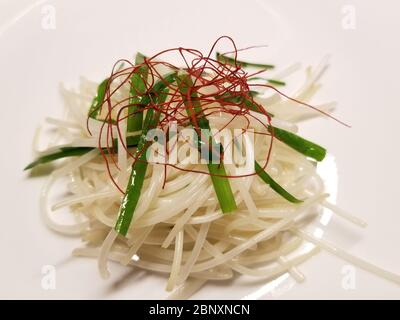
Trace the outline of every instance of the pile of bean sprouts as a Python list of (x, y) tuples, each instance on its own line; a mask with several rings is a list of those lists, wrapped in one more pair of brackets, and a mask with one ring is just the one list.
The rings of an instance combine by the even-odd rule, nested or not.
[[(46, 224), (58, 233), (81, 237), (86, 244), (72, 252), (74, 256), (98, 258), (98, 268), (103, 279), (109, 276), (108, 261), (112, 260), (120, 264), (167, 275), (166, 290), (170, 292), (172, 298), (186, 298), (198, 290), (208, 281), (223, 281), (239, 275), (259, 277), (269, 281), (287, 272), (300, 283), (305, 279), (298, 266), (322, 249), (337, 255), (353, 264), (400, 284), (400, 277), (381, 269), (347, 253), (308, 232), (303, 228), (326, 207), (351, 222), (364, 226), (364, 222), (344, 212), (328, 201), (323, 182), (316, 170), (316, 163), (277, 140), (273, 146), (267, 169), (270, 175), (290, 193), (305, 201), (299, 204), (293, 204), (285, 200), (255, 175), (230, 180), (238, 210), (231, 214), (222, 214), (209, 176), (170, 168), (164, 178), (164, 166), (155, 164), (149, 165), (139, 203), (126, 238), (118, 235), (114, 229), (122, 197), (111, 181), (105, 168), (104, 159), (96, 149), (82, 156), (64, 160), (52, 173), (41, 194), (41, 207)], [(99, 123), (90, 120), (91, 136), (87, 131), (87, 110), (99, 84), (82, 78), (78, 90), (61, 89), (66, 106), (66, 115), (64, 119), (47, 118), (48, 123), (54, 127), (57, 137), (45, 151), (34, 150), (40, 155), (48, 153), (61, 145), (98, 147)], [(268, 110), (274, 114), (273, 125), (296, 133), (299, 121), (318, 114), (306, 108), (300, 108), (295, 103), (266, 90), (265, 94), (255, 98), (260, 104), (268, 105)], [(290, 95), (296, 99), (308, 102), (320, 87), (319, 80), (327, 64), (325, 60), (316, 68), (307, 68), (305, 81), (297, 91)], [(121, 185), (127, 184), (131, 161), (124, 148), (118, 148), (118, 169), (110, 168), (112, 176)], [(265, 155), (269, 147), (267, 139), (256, 135), (254, 149), (256, 161), (265, 164)], [(57, 223), (57, 209), (68, 207), (75, 222), (71, 224)], [(59, 201), (51, 204), (51, 193), (59, 182), (66, 186), (68, 193)], [(211, 124), (216, 127), (227, 122), (226, 115), (222, 114), (209, 117)], [(299, 68), (295, 65), (276, 75), (277, 79), (283, 79)], [(330, 103), (318, 106), (319, 110), (331, 111), (334, 105)], [(251, 121), (250, 127), (260, 130), (258, 121)], [(226, 164), (227, 172), (235, 174), (235, 167)], [(239, 127), (240, 123), (231, 122), (230, 128)], [(34, 141), (37, 146), (39, 133)], [(121, 97), (129, 93), (121, 91)], [(305, 247), (304, 242), (313, 244)]]

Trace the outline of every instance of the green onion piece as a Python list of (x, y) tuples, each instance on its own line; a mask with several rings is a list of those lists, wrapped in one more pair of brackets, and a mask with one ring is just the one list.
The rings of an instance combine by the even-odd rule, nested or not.
[[(147, 65), (142, 65), (144, 66), (139, 67), (137, 71), (132, 75), (131, 80), (130, 98), (129, 103), (134, 106), (129, 107), (128, 110), (127, 131), (130, 132), (141, 130), (143, 121), (143, 112), (137, 112), (137, 110), (141, 108), (136, 104), (139, 104), (144, 98), (143, 94), (146, 92), (146, 86), (148, 74), (148, 69)], [(144, 62), (145, 57), (142, 53), (137, 53), (135, 61), (136, 66)]]
[[(260, 110), (258, 105), (251, 100), (246, 98), (244, 98), (244, 104), (251, 110), (255, 112), (263, 114)], [(268, 115), (272, 117), (274, 115), (270, 114), (272, 113), (266, 112)]]
[[(147, 110), (146, 115), (138, 145), (136, 152), (138, 159), (134, 162), (125, 194), (121, 204), (117, 221), (114, 229), (120, 234), (125, 236), (127, 233), (133, 217), (134, 212), (138, 203), (148, 164), (146, 158), (146, 152), (148, 148), (148, 144), (146, 137), (148, 130), (156, 127), (160, 118), (160, 112), (156, 112), (151, 108)], [(174, 73), (164, 77), (164, 80), (159, 80), (153, 87), (146, 101), (143, 101), (145, 105), (150, 104), (152, 98), (157, 99), (159, 103), (163, 103), (167, 97), (167, 84), (172, 83), (175, 79)]]
[[(42, 156), (37, 159), (24, 168), (24, 171), (31, 169), (39, 165), (48, 163), (63, 158), (76, 156), (80, 156), (96, 148), (94, 147), (62, 147), (53, 153)], [(127, 137), (127, 147), (136, 147), (139, 139), (139, 135), (135, 136), (131, 136)], [(114, 139), (115, 143), (116, 151), (118, 150), (117, 145), (117, 139)], [(106, 153), (108, 153), (107, 147), (102, 149)]]
[(326, 155), (326, 149), (314, 143), (286, 130), (270, 126), (269, 125), (268, 130), (273, 133), (276, 138), (283, 142), (290, 147), (306, 156), (314, 159), (318, 161), (322, 161)]
[[(143, 126), (142, 134), (140, 138), (136, 154), (138, 156), (137, 161), (133, 164), (131, 173), (125, 195), (122, 201), (117, 221), (114, 229), (119, 233), (125, 236), (127, 233), (133, 217), (134, 212), (138, 203), (143, 185), (148, 163), (146, 159), (146, 154), (148, 147), (148, 142), (146, 137), (148, 130), (156, 127), (160, 118), (160, 112), (155, 112), (154, 109), (149, 109), (146, 113), (145, 120)], [(159, 98), (159, 102), (164, 102), (167, 96), (166, 94)]]
[(219, 202), (223, 213), (227, 213), (235, 211), (237, 208), (236, 204), (230, 184), (228, 179), (220, 176), (226, 176), (226, 172), (224, 167), (222, 164), (208, 163), (208, 169), (211, 175), (211, 179)]
[(264, 69), (271, 69), (275, 67), (274, 65), (268, 64), (264, 64), (245, 62), (247, 61), (236, 60), (233, 58), (227, 56), (218, 52), (216, 54), (217, 61), (221, 61), (220, 62), (232, 65), (236, 65), (235, 64), (242, 67), (252, 67)]
[(137, 52), (135, 59), (135, 63), (136, 65), (140, 64), (144, 62), (146, 58), (146, 56), (140, 52)]
[(255, 170), (259, 177), (275, 191), (285, 199), (293, 203), (300, 203), (304, 201), (298, 199), (292, 195), (288, 192), (274, 180), (273, 180), (271, 176), (267, 174), (259, 164), (256, 160), (255, 163)]
[(40, 157), (34, 161), (24, 168), (24, 171), (27, 170), (31, 169), (41, 164), (45, 164), (62, 158), (76, 156), (80, 156), (94, 149), (95, 148), (89, 147), (62, 147), (57, 151), (53, 153)]
[[(109, 78), (105, 78), (99, 85), (97, 89), (97, 94), (93, 99), (89, 110), (88, 115), (91, 118), (96, 119), (99, 114), (101, 110), (101, 107), (104, 101), (106, 91)], [(124, 64), (125, 63), (121, 63), (118, 68), (117, 71), (121, 70), (123, 68)]]
[[(260, 111), (259, 106), (254, 102), (252, 100), (242, 96), (237, 95), (237, 96), (232, 95), (229, 93), (225, 93), (225, 94), (216, 96), (217, 99), (223, 99), (224, 101), (236, 104), (244, 103), (244, 105), (248, 107), (249, 110), (262, 114), (264, 114), (264, 113)], [(255, 91), (248, 91), (249, 95), (252, 97), (256, 96), (259, 93)], [(275, 116), (269, 112), (265, 112), (271, 117)]]
[(287, 84), (283, 81), (282, 81), (274, 79), (267, 79), (267, 81), (271, 84), (279, 86), (284, 86)]
[[(268, 129), (271, 133), (272, 129), (275, 137), (290, 147), (301, 153), (306, 156), (314, 159), (318, 161), (322, 161), (326, 155), (326, 149), (319, 145), (303, 138), (298, 135), (282, 129), (270, 126), (268, 126)], [(257, 113), (261, 113), (257, 105), (249, 99), (239, 96), (226, 96), (225, 99), (223, 94), (222, 96), (217, 96), (217, 99), (221, 98), (228, 102), (237, 103), (243, 102), (249, 109)], [(273, 117), (273, 114), (266, 112), (269, 116)]]
[(125, 194), (121, 204), (117, 222), (116, 221), (115, 230), (119, 233), (125, 236), (127, 233), (135, 210), (138, 203), (145, 176), (147, 169), (148, 163), (146, 159), (147, 144), (146, 135), (149, 128), (158, 122), (160, 115), (160, 113), (154, 114), (154, 109), (149, 109), (146, 114), (145, 121), (144, 120), (142, 135), (140, 139), (136, 153), (139, 156), (133, 165), (131, 173)]
[[(214, 189), (216, 193), (222, 212), (225, 213), (231, 212), (237, 209), (235, 199), (230, 184), (229, 179), (222, 176), (226, 176), (226, 172), (223, 164), (212, 163), (207, 161), (208, 170), (209, 170)], [(210, 127), (209, 122), (202, 113), (202, 109), (196, 93), (191, 92), (190, 99), (188, 99), (188, 91), (193, 85), (190, 75), (184, 74), (177, 76), (178, 87), (185, 105), (187, 113), (191, 119), (192, 125), (195, 128), (195, 124), (192, 118), (197, 118), (198, 125), (200, 129), (204, 129), (210, 132)], [(208, 139), (211, 146), (215, 145), (210, 136)]]
[(93, 98), (92, 103), (89, 110), (88, 115), (91, 118), (96, 119), (99, 114), (101, 110), (101, 107), (103, 103), (107, 86), (109, 78), (107, 78), (100, 83), (97, 89), (97, 95)]

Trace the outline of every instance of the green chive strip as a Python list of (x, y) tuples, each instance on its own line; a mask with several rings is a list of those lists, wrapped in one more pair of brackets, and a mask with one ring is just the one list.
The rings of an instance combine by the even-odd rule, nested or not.
[[(24, 168), (24, 171), (31, 169), (39, 165), (48, 163), (59, 159), (76, 156), (80, 156), (85, 154), (94, 149), (97, 149), (94, 147), (62, 147), (53, 153), (42, 156), (37, 159)], [(139, 139), (139, 135), (135, 136), (131, 136), (127, 137), (127, 148), (136, 147)], [(115, 140), (114, 144), (116, 148), (115, 152), (117, 152), (117, 139), (113, 139)], [(108, 153), (107, 148), (102, 148), (103, 152)]]
[(274, 180), (273, 180), (271, 176), (267, 174), (256, 160), (255, 163), (255, 170), (259, 177), (267, 184), (277, 193), (283, 197), (285, 199), (292, 203), (300, 203), (304, 201), (298, 199), (292, 195), (281, 186)]
[(274, 79), (267, 79), (267, 81), (271, 84), (279, 86), (284, 86), (287, 84), (283, 81), (282, 81)]
[[(109, 79), (110, 78), (106, 78), (98, 85), (97, 92), (96, 96), (93, 99), (91, 105), (89, 109), (88, 116), (91, 118), (96, 119), (99, 114), (101, 110), (101, 107), (104, 101), (106, 91)], [(117, 71), (121, 70), (123, 68), (124, 64), (125, 63), (121, 63), (118, 68)]]
[[(148, 74), (148, 65), (144, 65), (139, 67), (136, 72), (132, 75), (131, 79), (130, 98), (129, 102), (132, 106), (129, 107), (128, 110), (127, 131), (130, 132), (141, 130), (143, 121), (143, 111), (138, 112), (139, 107), (138, 104), (142, 104), (140, 101), (146, 99), (144, 95), (147, 89), (146, 86)], [(137, 53), (135, 61), (136, 66), (144, 62), (145, 57), (142, 53)]]
[[(217, 95), (215, 99), (222, 99), (227, 102), (230, 103), (239, 104), (244, 103), (244, 105), (248, 107), (249, 110), (259, 113), (264, 115), (264, 113), (260, 111), (259, 106), (254, 102), (250, 99), (243, 96), (237, 95), (232, 95), (228, 92), (221, 95)], [(248, 94), (252, 97), (256, 96), (259, 93), (255, 91), (249, 91)], [(274, 115), (266, 111), (267, 115), (271, 117)]]
[[(268, 129), (271, 133), (272, 129), (274, 134), (276, 138), (297, 151), (306, 156), (314, 159), (318, 161), (322, 161), (326, 155), (326, 149), (319, 145), (303, 138), (294, 133), (278, 128), (268, 125)], [(249, 99), (239, 96), (229, 96), (224, 99), (224, 95), (216, 97), (218, 99), (223, 98), (226, 102), (239, 103), (243, 102), (249, 109), (255, 112), (261, 113), (257, 104), (256, 104)], [(267, 113), (269, 116), (273, 117), (273, 114)]]
[(218, 52), (216, 54), (217, 61), (228, 64), (232, 65), (236, 65), (235, 64), (242, 67), (251, 67), (265, 69), (271, 69), (275, 67), (274, 65), (268, 64), (264, 64), (254, 63), (238, 60), (233, 59), (235, 58), (229, 57), (227, 56)]
[[(223, 163), (212, 163), (208, 160), (207, 163), (208, 169), (211, 175), (211, 178), (222, 212), (225, 213), (231, 212), (237, 209), (235, 200), (228, 177), (222, 177), (227, 175)], [(199, 116), (197, 120), (199, 128), (210, 132), (210, 127), (209, 122), (203, 114), (201, 106), (198, 100), (196, 93), (192, 92), (190, 96), (190, 100), (188, 100), (188, 91), (193, 85), (190, 75), (186, 74), (182, 75), (177, 75), (177, 79), (178, 87), (182, 97), (182, 99), (186, 107), (186, 111), (191, 120), (192, 127), (196, 127), (192, 118)], [(209, 142), (211, 146), (215, 145), (210, 136)]]
[(76, 156), (80, 156), (85, 154), (94, 149), (96, 149), (92, 147), (61, 147), (59, 150), (53, 153), (46, 155), (40, 157), (28, 165), (24, 168), (24, 171), (27, 170), (31, 169), (41, 164), (45, 164), (59, 159), (69, 157)]
[(92, 103), (89, 110), (88, 115), (91, 118), (96, 119), (99, 114), (101, 110), (101, 107), (103, 103), (107, 86), (108, 84), (109, 78), (107, 78), (100, 83), (97, 89), (97, 95), (93, 98)]
[(314, 159), (317, 161), (321, 161), (325, 158), (326, 154), (326, 149), (321, 146), (303, 138), (291, 132), (276, 127), (268, 126), (268, 130), (273, 133), (276, 138), (295, 150), (306, 156)]
[[(143, 124), (142, 133), (139, 140), (135, 156), (139, 158), (134, 162), (125, 194), (121, 204), (117, 221), (114, 229), (120, 234), (126, 236), (133, 217), (134, 212), (138, 203), (148, 164), (146, 158), (146, 152), (148, 148), (148, 144), (146, 137), (148, 130), (156, 127), (159, 121), (161, 114), (151, 108), (147, 110), (145, 120)], [(175, 74), (170, 74), (163, 79), (158, 81), (153, 87), (150, 94), (146, 96), (148, 98), (143, 102), (145, 106), (151, 103), (151, 99), (156, 99), (159, 103), (163, 103), (167, 99), (166, 85), (173, 82), (175, 79)]]
[(149, 129), (156, 126), (160, 117), (160, 113), (158, 111), (155, 115), (154, 109), (147, 110), (143, 126), (142, 137), (141, 135), (136, 153), (138, 157), (136, 161), (134, 162), (124, 198), (122, 200), (117, 221), (114, 229), (119, 233), (125, 236), (127, 233), (135, 210), (138, 203), (143, 185), (148, 164), (146, 157), (146, 152), (148, 148), (147, 144), (146, 135)]

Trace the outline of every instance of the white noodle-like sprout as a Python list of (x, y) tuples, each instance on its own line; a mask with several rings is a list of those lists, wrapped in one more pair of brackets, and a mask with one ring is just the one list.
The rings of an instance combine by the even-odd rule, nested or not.
[(293, 230), (297, 235), (308, 241), (313, 243), (323, 249), (358, 267), (363, 269), (387, 280), (400, 284), (400, 276), (389, 271), (383, 269), (379, 267), (360, 258), (350, 254), (333, 244), (325, 240), (317, 238), (308, 232), (301, 230), (297, 229)]
[[(126, 237), (119, 236), (114, 227), (118, 216), (122, 195), (113, 185), (106, 171), (104, 161), (97, 148), (79, 157), (63, 160), (63, 165), (54, 171), (42, 190), (40, 204), (44, 220), (51, 229), (63, 234), (81, 236), (88, 246), (75, 249), (72, 255), (98, 258), (98, 270), (104, 279), (110, 276), (107, 265), (109, 259), (121, 264), (168, 275), (167, 291), (174, 290), (168, 298), (175, 299), (190, 297), (208, 281), (222, 281), (233, 278), (238, 273), (269, 280), (287, 272), (299, 283), (306, 279), (297, 266), (308, 259), (322, 249), (328, 251), (357, 266), (399, 284), (400, 277), (347, 253), (329, 242), (318, 238), (303, 230), (303, 226), (318, 215), (319, 209), (325, 207), (340, 217), (361, 227), (367, 226), (363, 220), (347, 213), (332, 203), (327, 201), (322, 179), (317, 175), (315, 163), (278, 141), (275, 140), (267, 170), (271, 176), (289, 192), (306, 201), (300, 204), (290, 204), (256, 176), (234, 179), (230, 180), (238, 210), (231, 214), (222, 214), (210, 177), (206, 175), (169, 168), (165, 176), (164, 165), (149, 164), (140, 198)], [(67, 109), (67, 119), (48, 118), (47, 122), (56, 128), (57, 133), (52, 145), (45, 151), (39, 151), (39, 131), (35, 134), (34, 151), (40, 155), (50, 154), (61, 147), (98, 147), (101, 122), (90, 119), (89, 124), (93, 136), (88, 135), (86, 128), (87, 107), (95, 93), (97, 84), (83, 78), (78, 92), (61, 88)], [(260, 95), (254, 99), (265, 105), (274, 114), (273, 125), (295, 133), (298, 129), (298, 122), (319, 114), (314, 111), (298, 106), (274, 93), (270, 96)], [(113, 128), (113, 136), (117, 138), (118, 152), (116, 156), (119, 169), (110, 167), (111, 176), (121, 185), (126, 185), (132, 161), (124, 147), (127, 136), (138, 135), (141, 131), (126, 133), (126, 119), (120, 125), (122, 136)], [(319, 87), (318, 81), (326, 69), (326, 60), (314, 70), (309, 68), (305, 82), (292, 97), (306, 102), (315, 94)], [(55, 182), (69, 180), (68, 187), (70, 194), (54, 204), (50, 204), (50, 194)], [(270, 143), (264, 138), (256, 136), (254, 145), (250, 146), (260, 164), (264, 163)], [(71, 207), (75, 215), (76, 224), (64, 224), (54, 220), (57, 210), (64, 207)], [(226, 124), (230, 119), (228, 115), (210, 115), (210, 122), (217, 127)], [(281, 79), (295, 70), (299, 65), (294, 65), (276, 76)], [(321, 110), (329, 112), (334, 107), (334, 103), (320, 105)], [(256, 130), (263, 129), (259, 122), (252, 119), (249, 124)], [(301, 250), (305, 241), (314, 244), (313, 248), (305, 252)], [(235, 174), (235, 166), (226, 165), (228, 174)], [(185, 168), (202, 169), (201, 165), (184, 164)], [(242, 123), (242, 119), (235, 119), (231, 128)], [(109, 142), (105, 136), (100, 139), (103, 145)], [(261, 121), (265, 120), (261, 116), (254, 114)]]
[(184, 232), (180, 231), (175, 239), (175, 251), (172, 264), (172, 267), (166, 290), (171, 291), (174, 287), (178, 276), (181, 269), (181, 265), (183, 248), (183, 244)]

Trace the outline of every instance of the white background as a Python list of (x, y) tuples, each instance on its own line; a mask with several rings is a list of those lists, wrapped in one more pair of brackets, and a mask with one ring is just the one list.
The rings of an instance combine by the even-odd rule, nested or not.
[[(334, 217), (325, 235), (353, 253), (394, 272), (400, 273), (400, 226), (399, 197), (400, 161), (398, 124), (400, 115), (399, 95), (400, 47), (398, 36), (400, 29), (400, 6), (398, 1), (321, 1), (315, 0), (293, 1), (233, 1), (106, 1), (49, 1), (1, 0), (0, 5), (0, 52), (1, 132), (2, 142), (0, 161), (1, 220), (0, 243), (0, 298), (163, 298), (166, 278), (137, 270), (131, 271), (112, 265), (113, 277), (108, 281), (102, 281), (98, 275), (95, 261), (68, 257), (79, 241), (54, 234), (45, 227), (39, 217), (38, 198), (43, 178), (30, 178), (22, 169), (31, 159), (31, 143), (34, 130), (47, 115), (61, 115), (61, 102), (58, 92), (59, 81), (76, 86), (81, 74), (98, 81), (109, 71), (113, 62), (120, 57), (131, 58), (137, 50), (150, 54), (169, 47), (184, 46), (207, 50), (217, 37), (224, 34), (232, 36), (239, 47), (268, 43), (269, 48), (242, 53), (244, 57), (284, 66), (299, 61), (306, 65), (315, 64), (326, 54), (331, 54), (331, 67), (323, 81), (324, 86), (315, 102), (334, 100), (340, 102), (335, 114), (353, 127), (348, 129), (326, 119), (311, 120), (300, 129), (302, 134), (324, 145), (335, 158), (339, 173), (337, 201), (340, 206), (368, 221), (369, 227), (361, 231)], [(275, 298), (400, 298), (400, 287), (357, 269), (355, 290), (344, 290), (342, 284), (344, 262), (326, 253), (321, 253), (300, 267), (307, 277), (305, 284), (295, 285), (287, 284), (270, 292), (263, 282), (247, 284), (240, 282), (207, 285), (195, 298), (240, 298), (250, 295), (266, 299)], [(41, 286), (41, 267), (48, 264), (57, 266), (57, 284), (55, 290), (43, 290)], [(52, 5), (56, 10), (56, 30), (43, 30), (43, 5)], [(353, 6), (356, 14), (355, 29), (343, 29), (344, 8), (347, 4)]]

